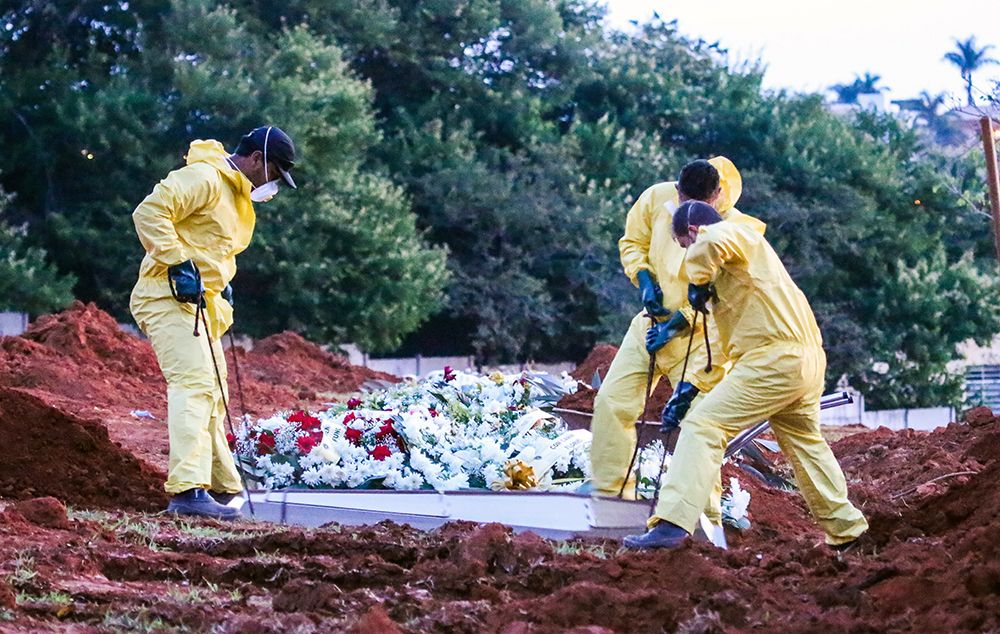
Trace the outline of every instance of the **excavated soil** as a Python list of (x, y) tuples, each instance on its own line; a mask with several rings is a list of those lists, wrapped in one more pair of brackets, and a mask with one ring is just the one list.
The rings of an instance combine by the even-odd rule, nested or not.
[[(65, 518), (55, 500), (34, 500), (13, 505), (0, 515), (0, 615), (22, 632), (77, 627), (86, 632), (160, 627), (219, 632), (542, 632), (730, 632), (753, 631), (864, 632), (903, 631), (996, 631), (1000, 626), (1000, 496), (995, 483), (1000, 475), (1000, 420), (990, 417), (976, 426), (964, 424), (925, 434), (875, 432), (857, 435), (835, 444), (853, 490), (869, 514), (873, 530), (859, 547), (843, 555), (826, 548), (795, 494), (775, 491), (742, 477), (753, 495), (754, 529), (733, 538), (727, 552), (696, 542), (670, 552), (620, 552), (616, 540), (549, 541), (530, 534), (515, 535), (501, 525), (450, 524), (429, 533), (386, 522), (365, 528), (333, 526), (312, 530), (246, 522), (229, 525), (120, 512), (73, 511)], [(940, 470), (960, 467), (974, 474), (941, 478)], [(930, 451), (936, 451), (933, 465), (919, 466)], [(936, 487), (920, 486), (937, 477)]]
[[(556, 406), (560, 408), (592, 413), (594, 409), (594, 401), (598, 391), (591, 387), (595, 372), (603, 380), (618, 350), (616, 346), (609, 344), (597, 344), (588, 355), (570, 374), (577, 382), (577, 391), (562, 398)], [(644, 413), (643, 419), (649, 421), (655, 421), (659, 419), (664, 406), (672, 394), (672, 388), (668, 380), (664, 377), (659, 381), (652, 394)]]
[(148, 510), (162, 508), (166, 503), (161, 474), (110, 440), (107, 428), (98, 422), (77, 417), (50, 406), (30, 392), (14, 388), (0, 387), (0, 443), (6, 456), (0, 461), (0, 496), (20, 499), (41, 496), (53, 496), (76, 504), (94, 507)]
[[(21, 337), (0, 337), (0, 438), (9, 447), (17, 447), (17, 455), (0, 462), (0, 494), (18, 498), (51, 494), (71, 504), (105, 508), (160, 509), (164, 500), (160, 485), (150, 488), (148, 482), (162, 482), (167, 463), (166, 388), (150, 343), (123, 331), (111, 316), (91, 304), (76, 303), (63, 313), (38, 318)], [(353, 392), (370, 379), (392, 380), (396, 377), (359, 368), (290, 332), (265, 339), (249, 354), (237, 350), (244, 399), (240, 399), (232, 350), (226, 351), (233, 414), (265, 415), (284, 408), (318, 408), (328, 401)]]
[[(428, 533), (387, 522), (363, 529), (333, 525), (313, 530), (250, 522), (181, 521), (134, 510), (161, 507), (160, 474), (133, 448), (151, 439), (132, 430), (132, 445), (117, 440), (108, 417), (137, 406), (163, 392), (143, 341), (122, 335), (94, 308), (78, 305), (65, 314), (37, 323), (25, 337), (0, 339), (0, 440), (8, 450), (0, 468), (0, 614), (3, 631), (424, 632), (706, 632), (779, 631), (783, 632), (1000, 631), (1000, 493), (1000, 420), (983, 408), (969, 412), (964, 421), (930, 433), (877, 430), (852, 435), (832, 445), (845, 470), (852, 498), (868, 515), (872, 530), (846, 555), (828, 550), (797, 494), (770, 488), (730, 464), (724, 468), (752, 493), (750, 531), (731, 534), (727, 552), (696, 542), (670, 552), (620, 552), (616, 540), (549, 541), (530, 534), (514, 535), (503, 526), (454, 523)], [(258, 363), (246, 355), (247, 381), (301, 401), (297, 385), (271, 385), (248, 369)], [(162, 421), (124, 416), (121, 425), (148, 426), (165, 439)], [(284, 334), (271, 357), (301, 354)]]
[(398, 382), (398, 377), (366, 368), (351, 365), (346, 357), (325, 351), (294, 332), (287, 331), (264, 339), (256, 343), (244, 362), (241, 355), (241, 366), (246, 368), (246, 374), (251, 380), (272, 385), (286, 386), (299, 392), (341, 394), (357, 391), (366, 382), (376, 380)]

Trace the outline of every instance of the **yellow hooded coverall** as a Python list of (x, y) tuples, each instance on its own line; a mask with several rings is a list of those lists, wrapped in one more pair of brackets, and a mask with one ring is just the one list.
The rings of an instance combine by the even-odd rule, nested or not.
[[(645, 347), (645, 334), (651, 323), (642, 311), (634, 317), (596, 397), (591, 428), (592, 433), (591, 460), (593, 489), (596, 495), (616, 496), (621, 488), (636, 441), (635, 422), (641, 417), (650, 358)], [(650, 271), (663, 292), (663, 306), (672, 311), (680, 310), (689, 324), (694, 324), (694, 312), (687, 300), (687, 280), (679, 276), (685, 251), (672, 237), (672, 216), (678, 205), (676, 182), (663, 182), (645, 190), (628, 213), (624, 235), (619, 241), (620, 258), (626, 276), (638, 287), (637, 274), (642, 268)], [(702, 334), (703, 323), (700, 319), (695, 334), (685, 379), (705, 394), (725, 375), (725, 361), (710, 324), (710, 340), (712, 344), (713, 372), (705, 373), (707, 357)], [(734, 222), (745, 223), (763, 235), (765, 224), (756, 219), (741, 213), (734, 207), (742, 192), (741, 176), (733, 163), (724, 156), (708, 160), (719, 171), (721, 193), (716, 205), (722, 215)], [(675, 387), (680, 379), (689, 340), (687, 332), (673, 340), (657, 352), (653, 383), (654, 388), (662, 376), (666, 376)], [(717, 524), (721, 518), (718, 501), (721, 491), (721, 479), (714, 497), (706, 510), (709, 519)], [(624, 490), (624, 498), (635, 498), (634, 472)]]
[(652, 523), (662, 518), (692, 533), (717, 480), (727, 437), (768, 418), (782, 451), (792, 465), (798, 485), (812, 513), (825, 532), (828, 544), (851, 542), (869, 527), (862, 513), (848, 501), (846, 483), (842, 470), (820, 431), (820, 406), (826, 363), (820, 332), (806, 297), (795, 284), (771, 246), (760, 233), (745, 225), (725, 221), (701, 228), (696, 242), (687, 249), (683, 272), (693, 284), (715, 283), (718, 298), (711, 307), (724, 350), (732, 365), (727, 375), (703, 400), (694, 405), (682, 423), (677, 447), (663, 483)]
[[(243, 489), (226, 439), (223, 402), (209, 350), (209, 336), (225, 387), (227, 372), (220, 339), (233, 322), (231, 306), (219, 295), (236, 273), (235, 256), (249, 246), (256, 220), (250, 196), (251, 182), (226, 161), (227, 154), (221, 143), (213, 140), (195, 140), (187, 153), (187, 165), (168, 174), (136, 208), (132, 218), (146, 254), (141, 264), (139, 278), (131, 294), (130, 311), (142, 331), (149, 337), (168, 387), (169, 470), (165, 490), (174, 495), (197, 487), (235, 494)], [(204, 286), (209, 332), (194, 337), (195, 305), (174, 300), (167, 278), (167, 268), (191, 259), (199, 268)]]

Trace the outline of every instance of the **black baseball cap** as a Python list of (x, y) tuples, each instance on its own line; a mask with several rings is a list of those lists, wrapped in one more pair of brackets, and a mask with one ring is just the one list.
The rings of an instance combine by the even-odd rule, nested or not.
[(282, 130), (275, 126), (261, 126), (253, 130), (242, 138), (236, 151), (238, 155), (247, 156), (258, 150), (263, 152), (268, 160), (272, 160), (278, 167), (283, 181), (294, 190), (296, 186), (289, 172), (294, 166), (296, 155), (294, 144), (289, 136)]

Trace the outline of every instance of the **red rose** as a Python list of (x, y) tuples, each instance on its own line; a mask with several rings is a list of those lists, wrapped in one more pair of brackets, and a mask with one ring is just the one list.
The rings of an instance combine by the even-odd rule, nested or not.
[(357, 398), (352, 398), (347, 401), (347, 405), (349, 409), (356, 409), (362, 405), (362, 401)]
[(445, 366), (443, 371), (444, 375), (444, 379), (447, 383), (456, 379), (456, 375), (451, 366)]
[(346, 425), (354, 420), (355, 420), (356, 416), (354, 412), (350, 412), (345, 415), (345, 416), (342, 421), (342, 423)]
[(392, 453), (388, 446), (382, 445), (377, 445), (373, 450), (369, 452), (370, 456), (377, 460), (382, 461), (389, 457)]
[(297, 438), (296, 443), (298, 450), (304, 455), (309, 453), (317, 445), (317, 441), (313, 435), (308, 435)]
[(394, 433), (395, 433), (392, 419), (386, 419), (382, 422), (384, 423), (379, 429), (376, 435), (376, 439), (381, 439)]
[(263, 455), (273, 453), (275, 446), (275, 438), (268, 432), (263, 432), (257, 437), (258, 453), (259, 455)]
[(236, 437), (232, 433), (226, 432), (226, 438), (229, 448), (234, 451), (236, 450)]
[(363, 435), (363, 431), (358, 429), (352, 428), (348, 428), (345, 433), (345, 437), (351, 442), (355, 444), (359, 444), (361, 439)]
[(318, 418), (314, 417), (303, 411), (300, 410), (289, 416), (287, 421), (297, 423), (303, 431), (308, 431), (319, 428), (321, 426), (321, 422)]

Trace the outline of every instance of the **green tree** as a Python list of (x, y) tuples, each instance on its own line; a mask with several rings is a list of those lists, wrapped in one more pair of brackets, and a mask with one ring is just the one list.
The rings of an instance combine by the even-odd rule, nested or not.
[(19, 194), (15, 212), (29, 223), (33, 242), (48, 249), (60, 270), (78, 273), (77, 297), (96, 300), (121, 318), (127, 318), (127, 299), (141, 253), (130, 219), (130, 211), (167, 171), (179, 165), (189, 139), (215, 138), (232, 143), (250, 128), (268, 120), (285, 127), (300, 145), (302, 191), (284, 193), (273, 203), (260, 207), (255, 242), (240, 260), (241, 272), (234, 285), (243, 292), (239, 325), (254, 335), (292, 327), (330, 343), (352, 339), (372, 350), (391, 348), (436, 308), (444, 280), (444, 251), (428, 247), (416, 227), (409, 203), (387, 177), (365, 165), (370, 149), (380, 140), (371, 110), (371, 88), (348, 71), (336, 46), (302, 28), (257, 31), (233, 10), (208, 0), (176, 0), (155, 10), (126, 10), (128, 6), (81, 3), (71, 25), (85, 25), (85, 34), (66, 28), (75, 39), (95, 37), (86, 29), (102, 31), (101, 22), (123, 24), (113, 45), (91, 49), (66, 45), (52, 48), (32, 37), (50, 26), (28, 7), (10, 17), (21, 26), (5, 43), (23, 66), (16, 71), (3, 59), (4, 135), (30, 129), (31, 143), (16, 143), (17, 171), (4, 176)]
[(27, 312), (35, 315), (64, 307), (72, 301), (71, 289), (74, 282), (73, 277), (61, 276), (47, 260), (45, 251), (28, 245), (25, 239), (23, 228), (11, 226), (5, 222), (4, 211), (11, 197), (0, 189), (0, 299), (0, 311)]
[(975, 101), (972, 93), (973, 87), (973, 74), (987, 65), (999, 63), (996, 59), (988, 56), (988, 51), (994, 47), (990, 44), (982, 47), (977, 47), (974, 35), (963, 41), (956, 39), (955, 50), (946, 53), (943, 59), (949, 62), (958, 68), (962, 78), (966, 82), (967, 100), (968, 106), (975, 106)]

